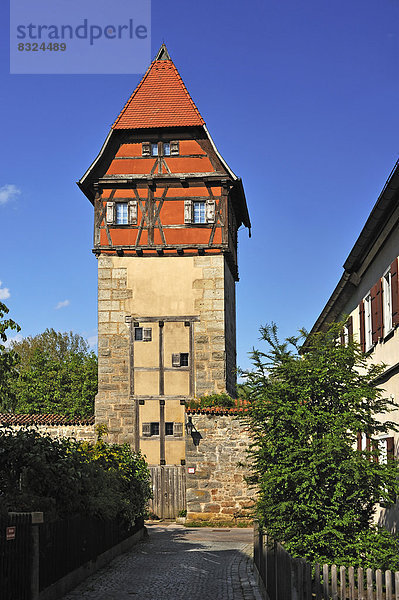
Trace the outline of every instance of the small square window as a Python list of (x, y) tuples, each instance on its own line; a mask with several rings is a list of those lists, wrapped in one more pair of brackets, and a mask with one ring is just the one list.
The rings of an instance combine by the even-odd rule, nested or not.
[(163, 145), (163, 152), (164, 156), (170, 156), (171, 151), (170, 148), (170, 143), (168, 142), (164, 142)]
[(165, 422), (165, 435), (169, 435), (173, 436), (174, 432), (173, 426), (173, 422)]
[(119, 202), (120, 203), (116, 203), (116, 224), (123, 225), (129, 224), (128, 223), (128, 204)]
[(134, 329), (134, 340), (137, 341), (142, 341), (146, 342), (148, 341), (152, 341), (152, 329), (150, 328), (136, 327)]
[(194, 201), (193, 204), (193, 223), (204, 223), (206, 222), (205, 215), (205, 202), (201, 201)]
[(185, 367), (189, 366), (189, 354), (187, 353), (175, 353), (177, 354), (172, 354), (172, 366), (175, 367)]
[(154, 156), (158, 156), (158, 143), (151, 143), (151, 155)]

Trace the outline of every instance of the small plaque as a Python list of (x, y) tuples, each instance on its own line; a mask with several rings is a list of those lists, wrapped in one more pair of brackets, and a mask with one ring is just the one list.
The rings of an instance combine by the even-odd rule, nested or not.
[(6, 539), (7, 541), (14, 540), (16, 536), (16, 527), (14, 526), (10, 526), (6, 528)]
[(44, 522), (43, 516), (43, 512), (32, 512), (31, 515), (32, 520), (32, 524), (40, 524)]
[(195, 467), (188, 467), (188, 474), (195, 474)]

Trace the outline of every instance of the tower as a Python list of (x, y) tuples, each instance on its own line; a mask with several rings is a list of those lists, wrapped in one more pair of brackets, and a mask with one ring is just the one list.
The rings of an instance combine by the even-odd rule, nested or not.
[(220, 155), (166, 48), (164, 44), (114, 123), (97, 157), (77, 184), (94, 206), (94, 253), (98, 259), (98, 314), (99, 386), (95, 411), (97, 422), (107, 423), (112, 441), (127, 442), (144, 453), (150, 465), (184, 465), (184, 407), (187, 399), (217, 392), (235, 393), (236, 342), (235, 317), (235, 283), (238, 279), (237, 260), (237, 231), (241, 224), (251, 227), (242, 182), (231, 170)]

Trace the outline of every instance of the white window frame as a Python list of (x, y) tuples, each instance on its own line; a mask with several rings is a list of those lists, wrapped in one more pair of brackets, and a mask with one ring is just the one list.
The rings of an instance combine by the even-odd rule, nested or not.
[(384, 338), (392, 329), (392, 293), (391, 276), (391, 272), (389, 268), (384, 274), (382, 278), (383, 296), (383, 318), (384, 334)]
[(129, 225), (128, 202), (116, 202), (115, 205), (115, 224), (118, 225)]
[(370, 350), (373, 346), (372, 335), (372, 321), (371, 298), (371, 293), (369, 292), (363, 300), (364, 304), (364, 315), (365, 337), (365, 348), (366, 352)]
[(206, 202), (204, 201), (193, 201), (192, 206), (193, 206), (192, 213), (192, 222), (195, 224), (204, 224), (207, 222), (206, 219)]

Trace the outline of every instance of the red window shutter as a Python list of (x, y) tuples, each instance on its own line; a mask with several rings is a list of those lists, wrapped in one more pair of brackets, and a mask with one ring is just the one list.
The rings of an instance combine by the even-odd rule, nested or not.
[(366, 435), (366, 449), (369, 453), (371, 449), (371, 440), (369, 436), (370, 435)]
[(392, 318), (392, 326), (398, 325), (399, 321), (399, 304), (398, 281), (398, 259), (396, 258), (391, 265), (391, 296)]
[(376, 309), (377, 331), (377, 339), (383, 339), (383, 290), (382, 279), (380, 279), (376, 285), (377, 290), (376, 295)]
[(345, 344), (345, 339), (344, 332), (345, 331), (341, 330), (340, 335), (340, 342), (341, 346), (344, 346)]
[(392, 460), (394, 457), (394, 437), (388, 437), (386, 440), (387, 454), (387, 458)]
[(346, 326), (347, 326), (348, 335), (349, 343), (353, 342), (353, 318), (351, 315), (348, 319)]
[(359, 305), (360, 328), (360, 344), (362, 352), (365, 352), (365, 318), (364, 301), (362, 300)]
[(375, 344), (378, 340), (378, 301), (377, 296), (379, 288), (378, 283), (372, 287), (370, 292), (371, 300), (371, 306), (372, 328), (372, 343)]
[(362, 436), (361, 432), (358, 432), (357, 435), (357, 450), (360, 451), (362, 450)]

